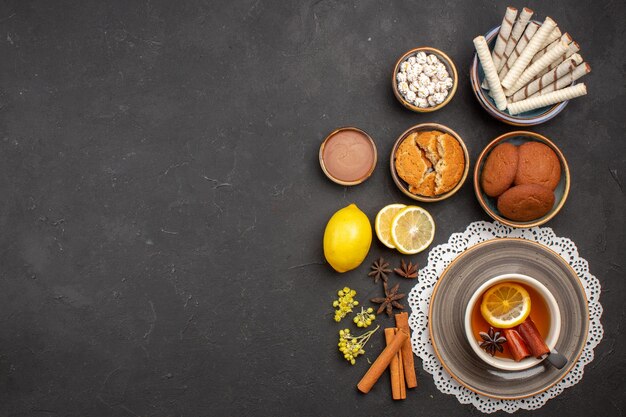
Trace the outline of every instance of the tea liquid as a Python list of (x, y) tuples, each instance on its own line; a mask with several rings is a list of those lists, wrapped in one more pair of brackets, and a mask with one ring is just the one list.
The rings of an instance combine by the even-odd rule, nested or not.
[[(531, 309), (530, 316), (535, 324), (544, 341), (547, 336), (550, 328), (550, 314), (546, 303), (541, 295), (531, 287), (519, 282), (529, 293), (531, 300)], [(472, 313), (471, 320), (472, 330), (476, 341), (482, 340), (478, 332), (487, 332), (490, 326), (483, 317), (480, 310), (480, 306), (482, 302), (482, 297), (480, 297), (474, 306)], [(496, 351), (496, 357), (513, 359), (505, 342), (503, 346), (504, 350), (502, 353)], [(497, 331), (500, 329), (494, 329)]]

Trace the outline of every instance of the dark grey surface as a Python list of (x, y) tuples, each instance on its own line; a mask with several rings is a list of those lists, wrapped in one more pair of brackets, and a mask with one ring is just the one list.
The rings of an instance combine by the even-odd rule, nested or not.
[[(324, 225), (334, 211), (354, 201), (372, 218), (380, 207), (394, 201), (409, 203), (393, 185), (386, 160), (394, 139), (409, 126), (426, 121), (446, 123), (464, 138), (473, 160), (492, 138), (513, 128), (491, 119), (476, 103), (467, 80), (473, 37), (500, 23), (506, 2), (304, 2), (289, 4), (259, 0), (235, 2), (37, 2), (0, 1), (0, 260), (0, 416), (405, 415), (479, 415), (474, 408), (438, 391), (427, 373), (419, 371), (420, 387), (403, 402), (391, 402), (387, 376), (365, 397), (354, 388), (369, 364), (363, 357), (354, 368), (342, 361), (336, 348), (338, 325), (331, 320), (333, 292), (346, 284), (357, 289), (362, 300), (381, 292), (366, 276), (367, 265), (382, 253), (396, 264), (400, 257), (375, 242), (364, 266), (340, 276), (324, 265), (321, 244)], [(624, 24), (626, 17), (624, 2), (526, 2), (513, 5), (534, 7), (541, 17), (549, 14), (578, 41), (594, 72), (585, 79), (591, 94), (573, 102), (555, 120), (533, 129), (552, 139), (567, 156), (573, 177), (570, 197), (561, 213), (548, 224), (558, 235), (572, 238), (603, 286), (605, 336), (581, 382), (541, 408), (535, 415), (622, 415), (625, 409), (624, 295), (626, 151), (624, 115)], [(418, 44), (438, 47), (454, 58), (461, 76), (458, 92), (448, 107), (433, 114), (417, 115), (403, 109), (393, 96), (388, 80), (396, 57)], [(381, 157), (375, 174), (364, 184), (346, 190), (325, 179), (316, 161), (319, 144), (327, 133), (341, 125), (356, 125), (375, 138)], [(468, 182), (454, 198), (428, 206), (437, 223), (436, 245), (474, 220), (485, 219)], [(375, 336), (367, 355), (371, 360), (382, 348), (382, 334)], [(413, 258), (424, 265), (425, 252)]]

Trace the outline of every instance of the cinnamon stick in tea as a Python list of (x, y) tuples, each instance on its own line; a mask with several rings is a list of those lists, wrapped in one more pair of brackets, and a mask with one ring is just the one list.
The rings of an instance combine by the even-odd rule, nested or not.
[(399, 352), (403, 344), (408, 338), (408, 334), (400, 329), (394, 336), (393, 340), (385, 348), (370, 367), (369, 369), (357, 385), (358, 390), (364, 393), (368, 393), (380, 377), (384, 371), (389, 365), (394, 356)]
[(533, 356), (539, 359), (544, 355), (550, 353), (550, 349), (545, 343), (541, 335), (537, 329), (534, 323), (529, 316), (525, 321), (518, 326), (518, 331), (521, 336), (526, 343), (530, 350)]
[(395, 315), (396, 327), (406, 332), (409, 336), (401, 348), (401, 355), (403, 360), (404, 374), (407, 388), (414, 388), (418, 386), (414, 364), (414, 360), (410, 338), (410, 329), (408, 321), (408, 312), (404, 312)]
[(503, 329), (503, 334), (507, 341), (506, 343), (509, 350), (514, 360), (518, 362), (527, 357), (531, 356), (531, 353), (528, 349), (525, 342), (517, 331), (513, 329)]
[[(392, 399), (397, 400), (406, 399), (406, 389), (401, 355), (399, 351), (392, 359), (389, 365), (392, 395)], [(384, 332), (387, 345), (390, 345), (396, 333), (396, 329), (392, 328), (386, 328)]]

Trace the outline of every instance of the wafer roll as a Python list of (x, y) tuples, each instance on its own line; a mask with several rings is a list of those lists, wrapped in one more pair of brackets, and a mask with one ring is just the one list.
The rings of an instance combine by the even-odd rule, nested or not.
[(553, 83), (560, 78), (573, 71), (576, 66), (575, 60), (571, 59), (565, 61), (548, 73), (543, 76), (532, 81), (523, 88), (518, 91), (511, 97), (509, 97), (510, 102), (515, 102), (523, 100), (532, 96), (538, 91), (542, 90), (546, 86)]
[[(498, 70), (503, 64), (506, 59), (504, 56), (504, 50), (513, 36), (515, 28), (518, 26), (519, 20), (516, 23), (515, 18), (517, 15), (517, 9), (514, 7), (507, 7), (498, 33), (498, 37), (496, 39), (496, 43), (491, 53), (491, 57), (493, 60), (493, 64)], [(482, 88), (489, 88), (487, 81), (483, 79)], [(520, 20), (525, 12), (520, 13)], [(515, 26), (513, 26), (513, 22), (515, 22)]]
[(542, 76), (551, 70), (556, 67), (567, 59), (574, 55), (575, 53), (579, 52), (580, 48), (577, 42), (574, 41), (568, 45), (568, 49), (559, 59), (554, 62), (547, 68), (540, 72), (536, 77)]
[(508, 57), (506, 63), (502, 67), (498, 73), (500, 80), (504, 79), (510, 69), (518, 58), (522, 51), (523, 51), (537, 31), (539, 29), (540, 25), (534, 22), (530, 22), (525, 29), (524, 33), (511, 53)]
[(560, 38), (562, 34), (559, 28), (555, 26), (555, 28), (545, 40), (539, 50), (543, 49)]
[(544, 55), (550, 50), (555, 47), (558, 43), (562, 41), (567, 43), (568, 45), (573, 41), (571, 37), (568, 33), (565, 33), (558, 39), (554, 41), (547, 46), (541, 50), (537, 52), (537, 53), (531, 60), (531, 64), (535, 62)]
[(515, 21), (517, 14), (517, 9), (513, 7), (507, 7), (507, 9), (501, 25), (495, 45), (491, 55), (495, 66), (498, 69), (500, 61), (501, 61)]
[(510, 96), (530, 82), (538, 73), (549, 66), (553, 62), (558, 59), (561, 55), (567, 51), (568, 47), (565, 42), (560, 42), (557, 46), (547, 53), (533, 64), (526, 68), (515, 83), (512, 88), (505, 90), (505, 95)]
[(508, 109), (510, 114), (514, 115), (535, 109), (543, 107), (582, 96), (588, 93), (585, 84), (581, 83), (573, 86), (551, 92), (547, 94), (527, 99), (517, 102), (509, 104)]
[(526, 68), (534, 55), (542, 46), (548, 37), (554, 30), (556, 28), (556, 24), (550, 17), (546, 17), (543, 24), (537, 31), (526, 47), (522, 52), (509, 71), (506, 76), (502, 81), (502, 86), (505, 88), (511, 88)]
[(507, 106), (507, 102), (499, 79), (484, 36), (478, 36), (473, 41), (479, 59), (484, 71), (486, 79), (487, 79), (490, 91), (496, 103), (496, 107), (503, 112)]
[(546, 86), (529, 97), (534, 97), (546, 94), (566, 87), (570, 85), (575, 81), (592, 71), (590, 67), (587, 63), (583, 63), (583, 64), (576, 66), (572, 72), (566, 74), (554, 82)]
[[(515, 47), (515, 46), (523, 34), (529, 21), (533, 14), (533, 10), (528, 8), (524, 7), (517, 20), (512, 30), (509, 38), (506, 45), (504, 55), (506, 57), (510, 56)], [(501, 61), (497, 67), (498, 71), (504, 65), (505, 61)]]

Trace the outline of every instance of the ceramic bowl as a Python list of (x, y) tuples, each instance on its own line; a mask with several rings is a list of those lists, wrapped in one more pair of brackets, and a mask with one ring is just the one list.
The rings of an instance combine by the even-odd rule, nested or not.
[[(464, 142), (456, 132), (446, 126), (435, 123), (423, 123), (412, 127), (403, 132), (397, 140), (392, 148), (390, 159), (390, 164), (391, 174), (394, 182), (403, 194), (412, 199), (423, 202), (435, 202), (444, 200), (452, 196), (461, 188), (467, 177), (469, 171), (470, 161), (468, 151)], [(449, 134), (457, 140), (462, 147), (465, 159), (465, 165), (462, 177), (454, 188), (446, 193), (432, 197), (417, 195), (410, 192), (408, 184), (398, 176), (395, 165), (395, 154), (398, 147), (406, 137), (415, 132), (436, 130)]]
[[(477, 159), (474, 169), (474, 190), (477, 198), (481, 206), (487, 213), (492, 218), (506, 225), (517, 228), (526, 228), (538, 226), (547, 222), (555, 216), (562, 208), (568, 196), (570, 187), (570, 174), (568, 165), (564, 156), (557, 146), (547, 138), (539, 134), (528, 131), (514, 131), (499, 136), (486, 146)], [(525, 222), (511, 220), (501, 215), (497, 208), (497, 199), (486, 195), (483, 191), (480, 185), (480, 180), (484, 163), (492, 149), (501, 143), (507, 142), (515, 145), (519, 145), (531, 141), (536, 141), (544, 144), (550, 147), (556, 154), (559, 159), (561, 166), (561, 179), (554, 191), (555, 197), (555, 201), (553, 206), (549, 212), (541, 218)]]
[(544, 359), (538, 359), (534, 357), (529, 357), (517, 362), (512, 359), (499, 357), (490, 355), (481, 348), (472, 330), (471, 321), (472, 314), (475, 304), (480, 301), (482, 296), (489, 288), (498, 283), (505, 282), (515, 282), (524, 284), (534, 289), (543, 299), (548, 309), (550, 317), (550, 329), (548, 334), (544, 341), (550, 349), (554, 348), (559, 337), (561, 325), (561, 317), (560, 310), (555, 298), (550, 292), (542, 283), (535, 279), (525, 275), (517, 273), (505, 274), (493, 278), (485, 282), (475, 291), (466, 307), (464, 324), (466, 337), (470, 345), (478, 357), (486, 363), (496, 368), (508, 371), (518, 371), (530, 368), (540, 363)]
[[(480, 105), (493, 117), (505, 123), (516, 126), (529, 126), (538, 125), (552, 119), (562, 111), (568, 103), (567, 101), (522, 113), (514, 116), (508, 113), (508, 110), (502, 111), (498, 110), (494, 101), (481, 86), (485, 78), (483, 69), (475, 52), (470, 69), (470, 79), (473, 91)], [(485, 38), (490, 48), (493, 48), (500, 27), (498, 26), (485, 34)]]
[[(458, 81), (458, 76), (456, 68), (451, 58), (441, 51), (437, 49), (429, 47), (419, 47), (410, 50), (403, 54), (396, 62), (392, 75), (392, 88), (395, 96), (402, 105), (408, 109), (420, 113), (426, 113), (435, 111), (441, 109), (451, 101), (457, 89)], [(453, 87), (448, 91), (448, 95), (444, 101), (436, 106), (424, 108), (418, 107), (406, 100), (398, 90), (397, 85), (396, 76), (400, 69), (400, 64), (409, 57), (416, 54), (418, 52), (423, 52), (436, 55), (445, 66), (449, 74), (453, 81)]]
[[(377, 163), (377, 150), (376, 145), (371, 136), (364, 131), (355, 127), (349, 126), (339, 128), (333, 131), (325, 138), (320, 147), (318, 155), (320, 166), (325, 175), (332, 181), (343, 186), (351, 186), (360, 184), (366, 180), (372, 175)], [(324, 159), (324, 150), (327, 143), (333, 136), (342, 131), (354, 131), (365, 136), (369, 141), (372, 147), (373, 153), (373, 162), (366, 175), (354, 181), (345, 181), (335, 177), (328, 171)]]

